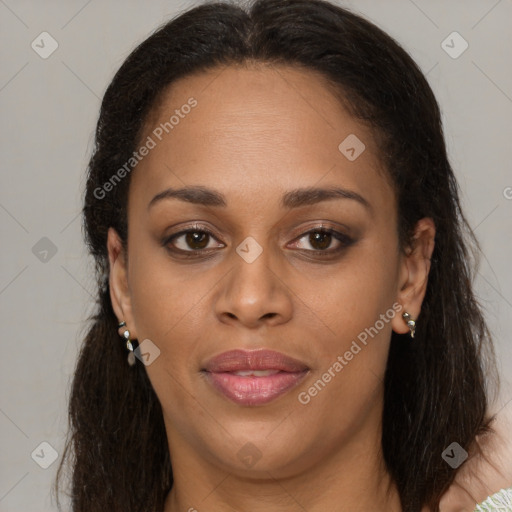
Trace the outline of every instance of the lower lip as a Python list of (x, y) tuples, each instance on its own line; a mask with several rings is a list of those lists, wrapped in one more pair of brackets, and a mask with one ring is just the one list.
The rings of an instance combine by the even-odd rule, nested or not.
[(282, 372), (272, 375), (264, 377), (247, 376), (245, 377), (226, 372), (224, 373), (217, 373), (205, 372), (208, 381), (227, 398), (240, 405), (253, 406), (265, 404), (284, 394), (296, 386), (306, 376), (307, 371), (294, 373), (288, 372)]

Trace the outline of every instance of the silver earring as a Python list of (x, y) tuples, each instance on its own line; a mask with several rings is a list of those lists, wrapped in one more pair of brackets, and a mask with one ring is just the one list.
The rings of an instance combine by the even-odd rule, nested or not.
[(411, 338), (414, 338), (416, 326), (416, 323), (412, 318), (409, 313), (405, 312), (402, 315), (402, 316), (404, 320), (407, 324), (410, 330), (410, 334)]
[[(127, 329), (123, 332), (122, 336), (126, 341), (126, 347), (128, 351), (128, 356), (127, 360), (129, 365), (132, 366), (135, 364), (134, 345), (136, 345), (135, 341), (130, 339), (130, 333), (128, 329)], [(119, 323), (118, 327), (121, 328), (126, 326), (126, 323), (124, 321)]]

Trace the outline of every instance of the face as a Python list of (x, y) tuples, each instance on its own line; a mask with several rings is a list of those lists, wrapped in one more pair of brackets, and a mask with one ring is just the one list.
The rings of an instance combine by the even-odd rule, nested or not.
[[(128, 201), (128, 255), (121, 254), (114, 230), (109, 233), (112, 300), (117, 316), (126, 321), (133, 338), (152, 341), (146, 347), (159, 356), (145, 367), (163, 410), (172, 458), (195, 453), (219, 468), (252, 474), (294, 475), (364, 441), (376, 448), (380, 439), (383, 381), (392, 328), (401, 333), (409, 332), (400, 313), (418, 314), (423, 294), (425, 250), (408, 258), (398, 249), (397, 208), (393, 190), (385, 177), (371, 131), (347, 113), (319, 76), (295, 68), (262, 66), (228, 67), (183, 79), (173, 85), (147, 123), (142, 142), (152, 147), (132, 173)], [(228, 357), (215, 367), (211, 361), (222, 353), (238, 349), (250, 354), (245, 358)], [(258, 370), (273, 369), (263, 374), (242, 375), (232, 371), (259, 362)], [(292, 359), (297, 366), (288, 366), (276, 354), (253, 356), (264, 348)], [(169, 193), (185, 187), (202, 187), (198, 193)], [(244, 457), (246, 453), (260, 459), (253, 468)], [(332, 190), (329, 194), (312, 189)]]

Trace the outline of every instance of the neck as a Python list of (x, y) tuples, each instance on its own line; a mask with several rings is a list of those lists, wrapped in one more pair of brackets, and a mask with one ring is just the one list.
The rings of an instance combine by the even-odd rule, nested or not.
[[(381, 450), (381, 430), (368, 431), (373, 422), (368, 421), (351, 440), (332, 450), (316, 464), (292, 475), (282, 476), (272, 471), (263, 471), (255, 476), (241, 474), (208, 460), (190, 446), (184, 438), (178, 438), (176, 430), (172, 432), (170, 446), (174, 479), (174, 484), (165, 503), (164, 512), (233, 512), (244, 510), (255, 512), (322, 512), (329, 510), (344, 512), (359, 510), (371, 510), (375, 512), (402, 512), (398, 492), (385, 467)], [(173, 445), (180, 445), (179, 449), (173, 451)]]

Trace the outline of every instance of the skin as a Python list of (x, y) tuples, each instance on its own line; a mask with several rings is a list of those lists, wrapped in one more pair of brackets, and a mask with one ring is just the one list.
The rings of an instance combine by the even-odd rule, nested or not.
[[(220, 68), (175, 82), (147, 123), (145, 138), (193, 95), (199, 104), (139, 163), (131, 178), (128, 206), (128, 254), (124, 254), (117, 233), (110, 228), (108, 239), (111, 297), (117, 319), (125, 321), (133, 339), (151, 339), (161, 354), (146, 370), (162, 406), (175, 482), (165, 504), (165, 512), (191, 511), (227, 512), (236, 510), (298, 512), (370, 510), (392, 512), (401, 510), (397, 491), (386, 470), (380, 449), (383, 382), (391, 332), (410, 332), (400, 313), (393, 317), (306, 406), (298, 401), (298, 394), (309, 389), (364, 331), (397, 303), (415, 319), (421, 311), (434, 244), (435, 226), (430, 218), (417, 223), (414, 246), (404, 253), (398, 248), (396, 199), (383, 171), (371, 131), (346, 112), (319, 76), (295, 68), (256, 65)], [(277, 350), (303, 362), (311, 369), (305, 380), (295, 389), (264, 406), (246, 407), (231, 402), (208, 385), (200, 371), (209, 358), (234, 348)], [(294, 188), (338, 186), (359, 193), (372, 206), (368, 209), (353, 199), (332, 199), (290, 210), (280, 207), (281, 196)], [(196, 222), (214, 232), (202, 254), (188, 259), (168, 251), (162, 243), (167, 236), (192, 228)], [(169, 187), (177, 188), (199, 184), (223, 193), (227, 207), (197, 205), (177, 199), (164, 199), (147, 208), (153, 197)], [(322, 225), (353, 237), (355, 242), (336, 255), (321, 258), (322, 244), (308, 238), (308, 232)], [(355, 161), (349, 161), (337, 147), (350, 134), (356, 134), (367, 148)], [(264, 250), (251, 264), (242, 259), (235, 249), (250, 235)], [(249, 468), (236, 454), (250, 442), (262, 457)], [(199, 244), (189, 246), (182, 235), (173, 246), (192, 253)], [(342, 246), (334, 237), (326, 242), (329, 250)]]

